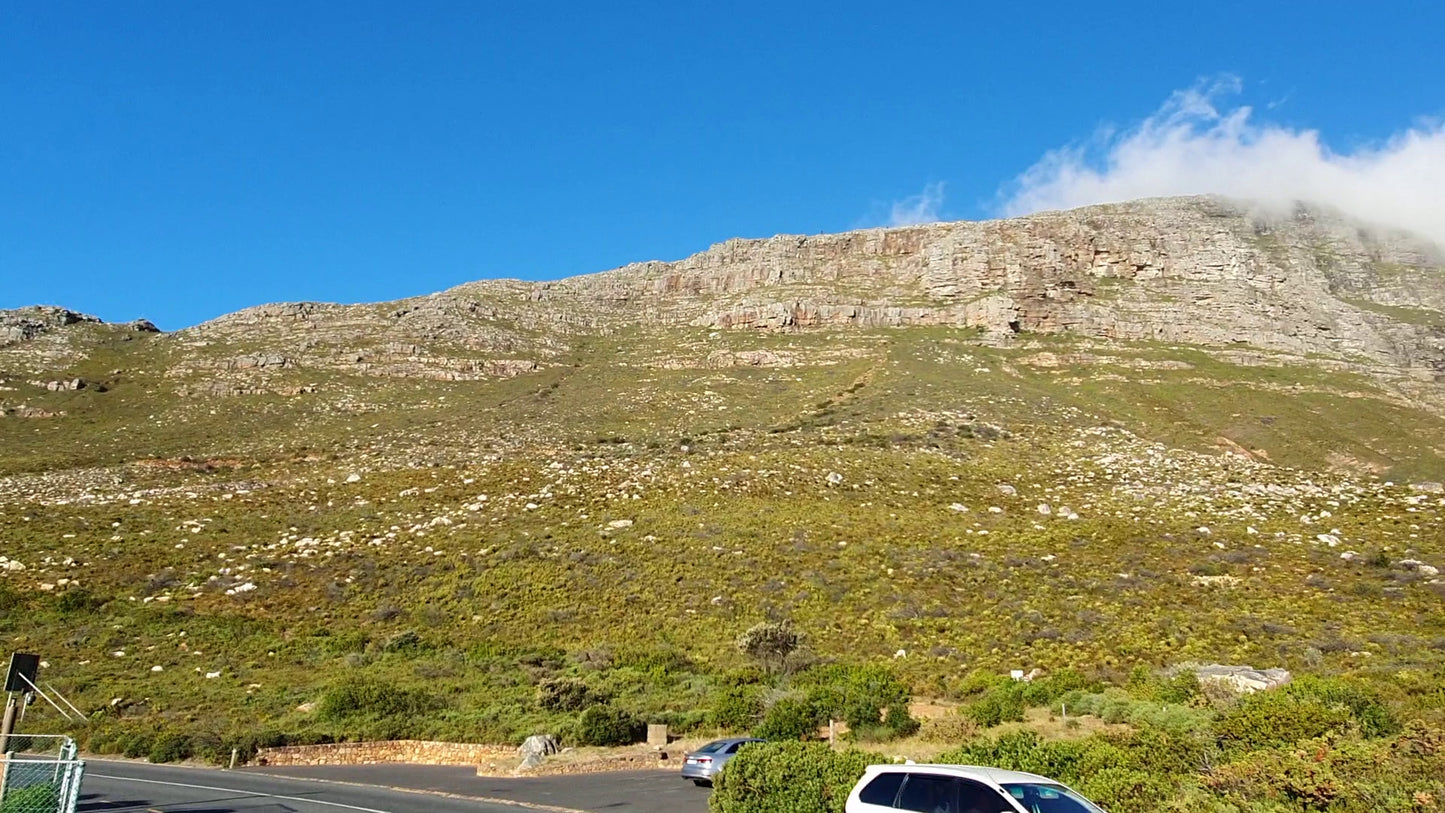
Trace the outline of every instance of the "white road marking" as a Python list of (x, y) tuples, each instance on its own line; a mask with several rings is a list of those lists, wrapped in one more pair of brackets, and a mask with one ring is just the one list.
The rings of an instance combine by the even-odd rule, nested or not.
[(150, 784), (230, 793), (253, 797), (266, 798), (326, 806), (367, 813), (394, 813), (390, 811), (374, 809), (315, 799), (254, 792), (240, 789), (184, 783), (124, 777), (91, 773), (86, 775), (97, 778)]

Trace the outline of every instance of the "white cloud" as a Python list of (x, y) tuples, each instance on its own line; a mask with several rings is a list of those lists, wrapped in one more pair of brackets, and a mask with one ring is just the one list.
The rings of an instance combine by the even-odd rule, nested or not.
[(1049, 152), (1006, 190), (1000, 213), (1008, 215), (1157, 196), (1216, 194), (1259, 201), (1265, 205), (1286, 206), (1299, 200), (1326, 205), (1366, 221), (1407, 229), (1445, 246), (1445, 126), (1438, 122), (1417, 125), (1382, 142), (1336, 153), (1322, 143), (1318, 132), (1257, 121), (1248, 105), (1221, 110), (1220, 98), (1240, 92), (1239, 79), (1225, 76), (1173, 94), (1157, 112), (1132, 129), (1100, 132), (1090, 144), (1069, 146)]
[(886, 225), (890, 227), (895, 227), (937, 222), (941, 219), (939, 209), (943, 203), (945, 185), (941, 182), (926, 184), (921, 193), (892, 203)]

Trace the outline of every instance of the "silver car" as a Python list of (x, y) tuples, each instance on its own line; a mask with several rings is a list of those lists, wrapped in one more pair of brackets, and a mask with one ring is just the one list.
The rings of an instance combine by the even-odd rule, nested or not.
[(745, 744), (766, 741), (758, 738), (738, 737), (721, 739), (710, 742), (696, 750), (685, 754), (681, 774), (683, 778), (692, 780), (696, 785), (703, 786), (711, 785), (714, 779), (721, 771), (723, 767), (738, 751)]

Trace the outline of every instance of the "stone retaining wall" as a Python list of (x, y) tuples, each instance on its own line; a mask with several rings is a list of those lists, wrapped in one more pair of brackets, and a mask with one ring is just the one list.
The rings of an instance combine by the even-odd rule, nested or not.
[(347, 765), (393, 763), (444, 765), (476, 765), (484, 762), (517, 761), (516, 748), (504, 746), (404, 740), (326, 744), (259, 749), (256, 759), (257, 764), (280, 766), (303, 765)]
[(681, 759), (667, 759), (656, 753), (646, 754), (628, 754), (581, 762), (567, 762), (550, 759), (537, 768), (527, 772), (527, 775), (537, 776), (646, 770), (681, 770)]

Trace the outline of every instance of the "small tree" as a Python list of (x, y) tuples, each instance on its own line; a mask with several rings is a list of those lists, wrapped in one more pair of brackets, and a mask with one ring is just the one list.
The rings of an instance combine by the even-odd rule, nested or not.
[(788, 656), (797, 649), (801, 641), (801, 637), (787, 621), (778, 622), (766, 621), (757, 624), (747, 630), (737, 641), (737, 648), (758, 661), (769, 671), (775, 673), (781, 672)]

